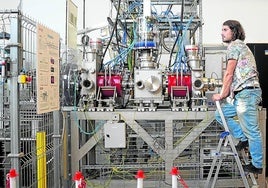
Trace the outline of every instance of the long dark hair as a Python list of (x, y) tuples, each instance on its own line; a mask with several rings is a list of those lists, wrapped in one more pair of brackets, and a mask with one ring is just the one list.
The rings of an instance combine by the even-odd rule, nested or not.
[(224, 22), (223, 25), (229, 26), (229, 27), (232, 31), (233, 32), (233, 36), (232, 40), (240, 39), (240, 40), (244, 41), (245, 39), (245, 33), (243, 28), (239, 21), (233, 20), (228, 20)]

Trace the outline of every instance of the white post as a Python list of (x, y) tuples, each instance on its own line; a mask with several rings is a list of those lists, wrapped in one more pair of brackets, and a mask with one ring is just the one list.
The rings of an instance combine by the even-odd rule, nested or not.
[(82, 181), (84, 178), (81, 172), (79, 171), (77, 171), (74, 176), (73, 180), (75, 181), (75, 188), (80, 188), (82, 185)]
[(10, 184), (10, 188), (16, 188), (16, 179), (15, 178), (19, 175), (17, 174), (15, 169), (10, 169), (10, 171), (8, 175), (9, 176)]
[(177, 188), (177, 176), (176, 175), (172, 175), (172, 188)]
[(137, 181), (137, 188), (143, 188), (143, 180), (145, 177), (144, 172), (142, 170), (138, 170), (138, 171), (135, 177), (136, 177)]
[(172, 175), (172, 188), (177, 188), (177, 183), (178, 169), (175, 167), (174, 166), (171, 170), (170, 174)]

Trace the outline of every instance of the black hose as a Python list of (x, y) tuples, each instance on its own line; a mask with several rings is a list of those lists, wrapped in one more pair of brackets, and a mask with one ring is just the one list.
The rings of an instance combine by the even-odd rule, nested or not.
[(177, 36), (172, 48), (170, 52), (169, 62), (168, 67), (171, 67), (172, 53), (173, 55), (174, 50), (180, 36), (182, 36), (183, 26), (183, 22), (184, 6), (184, 0), (182, 0), (181, 13), (180, 23), (179, 34)]
[(110, 44), (111, 44), (112, 39), (117, 26), (118, 21), (119, 13), (120, 8), (121, 0), (119, 0), (118, 3), (117, 13), (115, 22), (113, 28), (112, 33), (109, 40), (107, 45), (102, 56), (101, 61), (101, 69), (102, 69), (104, 58), (106, 54)]

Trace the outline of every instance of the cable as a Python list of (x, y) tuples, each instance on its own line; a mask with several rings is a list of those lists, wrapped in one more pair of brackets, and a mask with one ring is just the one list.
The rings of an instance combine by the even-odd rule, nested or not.
[(174, 50), (179, 38), (182, 34), (182, 26), (183, 20), (184, 6), (184, 0), (182, 0), (181, 10), (181, 14), (180, 25), (181, 23), (179, 33), (177, 36), (172, 48), (170, 52), (169, 64), (168, 64), (170, 68), (172, 56)]
[(135, 24), (133, 23), (134, 24), (133, 27), (134, 40), (132, 42), (129, 46), (129, 47), (124, 50), (114, 58), (106, 63), (104, 64), (102, 68), (108, 65), (110, 65), (114, 62), (116, 63), (113, 66), (117, 65), (117, 62), (121, 61), (119, 60), (124, 60), (132, 49), (133, 49), (136, 42), (136, 38), (137, 38), (135, 30)]
[[(191, 16), (191, 17), (185, 27), (185, 30), (187, 31), (194, 17), (195, 16)], [(186, 33), (185, 31), (180, 39), (179, 43), (178, 41), (178, 45), (179, 47), (182, 43), (183, 39), (185, 36)], [(179, 49), (176, 55), (175, 61), (173, 65), (169, 65), (169, 67), (171, 67), (175, 64), (176, 64), (177, 57), (180, 52), (180, 51)], [(170, 61), (168, 62), (171, 62), (171, 58), (170, 56)], [(179, 38), (179, 34), (178, 37), (176, 38)], [(183, 49), (184, 51), (184, 48)]]
[(107, 45), (101, 58), (101, 67), (100, 65), (101, 69), (102, 69), (104, 58), (106, 54), (112, 40), (114, 33), (116, 29), (119, 15), (120, 9), (121, 0), (119, 0), (118, 3), (117, 13), (115, 23), (113, 27), (113, 29), (109, 40)]

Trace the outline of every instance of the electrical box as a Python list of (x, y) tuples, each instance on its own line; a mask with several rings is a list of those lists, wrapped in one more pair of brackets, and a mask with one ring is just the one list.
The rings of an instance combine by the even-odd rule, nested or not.
[(125, 123), (122, 123), (114, 122), (111, 121), (104, 124), (104, 136), (105, 142), (104, 144), (105, 148), (125, 148), (126, 146), (126, 127)]

